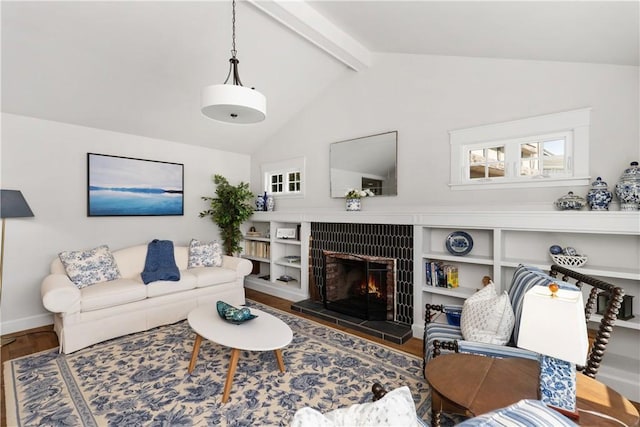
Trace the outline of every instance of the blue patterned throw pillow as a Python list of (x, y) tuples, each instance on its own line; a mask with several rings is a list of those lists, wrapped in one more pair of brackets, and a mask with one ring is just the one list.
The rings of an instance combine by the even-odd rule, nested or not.
[(80, 289), (98, 283), (114, 280), (120, 278), (120, 273), (114, 258), (107, 245), (103, 245), (90, 250), (70, 251), (66, 251), (59, 253), (59, 257), (70, 280)]
[(220, 244), (217, 242), (202, 242), (196, 239), (192, 239), (190, 243), (189, 250), (188, 268), (205, 267), (222, 267), (222, 250)]

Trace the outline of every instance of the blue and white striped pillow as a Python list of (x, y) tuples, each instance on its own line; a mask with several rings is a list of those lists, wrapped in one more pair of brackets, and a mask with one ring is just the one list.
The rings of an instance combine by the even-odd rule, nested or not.
[(575, 427), (576, 424), (558, 412), (549, 408), (539, 400), (525, 399), (512, 405), (467, 420), (457, 425), (460, 427), (496, 427), (500, 426), (519, 427)]

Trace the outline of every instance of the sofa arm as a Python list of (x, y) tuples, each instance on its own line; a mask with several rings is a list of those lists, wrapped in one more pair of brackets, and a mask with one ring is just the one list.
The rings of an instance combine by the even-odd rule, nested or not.
[(71, 280), (65, 274), (49, 274), (43, 281), (41, 287), (41, 295), (43, 304), (46, 309), (55, 313), (65, 313), (79, 311), (81, 298), (81, 292)]
[(237, 273), (238, 278), (243, 278), (251, 273), (253, 268), (253, 264), (248, 260), (243, 258), (224, 255), (222, 265), (221, 267), (226, 269), (235, 270)]

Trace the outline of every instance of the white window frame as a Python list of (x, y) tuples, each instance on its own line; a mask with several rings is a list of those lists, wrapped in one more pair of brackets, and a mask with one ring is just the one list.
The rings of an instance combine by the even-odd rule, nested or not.
[[(453, 190), (463, 190), (565, 186), (589, 185), (589, 141), (591, 108), (580, 109), (465, 129), (450, 131), (451, 167), (449, 186)], [(546, 175), (520, 176), (520, 144), (527, 141), (538, 141), (552, 137), (565, 137), (565, 175)], [(469, 150), (498, 146), (505, 145), (505, 176), (480, 179), (471, 179), (469, 175), (469, 158), (468, 154)]]
[[(263, 190), (271, 194), (276, 198), (302, 198), (305, 194), (305, 157), (297, 158), (265, 163), (261, 165), (262, 185)], [(283, 191), (281, 192), (272, 193), (271, 188), (271, 176), (275, 174), (283, 174)], [(300, 191), (289, 191), (289, 180), (288, 173), (300, 172)]]

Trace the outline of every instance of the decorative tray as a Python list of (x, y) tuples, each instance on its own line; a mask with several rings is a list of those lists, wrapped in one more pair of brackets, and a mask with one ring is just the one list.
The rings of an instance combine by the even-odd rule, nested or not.
[(561, 266), (570, 267), (580, 267), (586, 264), (587, 260), (588, 260), (587, 256), (581, 255), (574, 255), (576, 256), (557, 254), (550, 254), (551, 258), (553, 259), (554, 263)]

